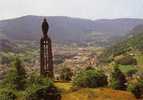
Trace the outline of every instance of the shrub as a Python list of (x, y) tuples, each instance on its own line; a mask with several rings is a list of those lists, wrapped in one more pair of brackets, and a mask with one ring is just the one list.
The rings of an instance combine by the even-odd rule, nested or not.
[(130, 77), (134, 76), (132, 75), (135, 74), (137, 71), (137, 69), (131, 69), (133, 70), (129, 70), (127, 73), (128, 76)]
[(1, 89), (0, 94), (0, 100), (16, 100), (16, 96), (14, 92), (8, 89)]
[(143, 94), (142, 95), (143, 91), (143, 86), (141, 84), (137, 84), (135, 85), (130, 85), (128, 86), (128, 90), (133, 93), (136, 97), (136, 98), (140, 98)]
[(65, 67), (61, 70), (60, 75), (60, 79), (66, 81), (70, 81), (72, 79), (73, 73), (70, 68)]
[(137, 98), (141, 98), (142, 95), (143, 97), (143, 83), (139, 82), (140, 83), (133, 84), (129, 84), (128, 87), (128, 91), (132, 92), (136, 97)]
[(47, 87), (49, 86), (46, 87), (36, 88), (35, 91), (34, 91), (30, 93), (29, 94), (26, 98), (26, 100), (61, 100), (60, 92), (56, 89), (58, 88), (52, 87)]
[(56, 98), (60, 98), (60, 93), (56, 87), (54, 85), (52, 81), (47, 78), (33, 74), (30, 76), (30, 78), (28, 83), (28, 87), (25, 91), (25, 96), (26, 100), (61, 100)]
[(131, 56), (129, 55), (125, 55), (127, 56), (124, 56), (120, 58), (115, 60), (115, 61), (117, 64), (126, 65), (136, 65), (137, 64), (137, 60)]
[(32, 73), (29, 77), (27, 85), (29, 86), (33, 85), (31, 86), (35, 85), (39, 87), (40, 86), (54, 86), (53, 83), (54, 82), (46, 77), (42, 76), (41, 76), (35, 73)]
[(77, 87), (86, 87), (93, 88), (105, 86), (108, 84), (107, 79), (107, 78), (104, 74), (103, 72), (96, 70), (84, 70), (86, 71), (79, 72), (75, 77), (73, 81), (73, 85)]
[(118, 65), (117, 65), (115, 66), (114, 67), (114, 72), (113, 70), (112, 75), (111, 86), (113, 89), (122, 90), (126, 90), (126, 85), (127, 81), (125, 76), (118, 67)]

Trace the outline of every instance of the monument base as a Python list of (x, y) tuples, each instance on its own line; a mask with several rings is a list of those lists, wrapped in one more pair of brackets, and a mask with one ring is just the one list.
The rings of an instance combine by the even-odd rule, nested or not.
[(51, 39), (48, 37), (43, 37), (42, 39), (41, 37), (40, 44), (40, 63), (41, 71), (41, 75), (45, 76), (49, 76), (48, 77), (53, 79), (54, 78), (53, 65), (53, 59), (52, 48)]

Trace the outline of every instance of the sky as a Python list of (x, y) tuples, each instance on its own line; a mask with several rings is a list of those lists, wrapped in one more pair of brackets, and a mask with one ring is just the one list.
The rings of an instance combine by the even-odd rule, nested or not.
[(95, 20), (96, 19), (104, 19), (123, 18), (143, 18), (143, 0), (0, 0), (0, 19), (6, 19), (18, 17), (28, 15), (48, 16), (66, 16), (73, 17), (86, 18)]

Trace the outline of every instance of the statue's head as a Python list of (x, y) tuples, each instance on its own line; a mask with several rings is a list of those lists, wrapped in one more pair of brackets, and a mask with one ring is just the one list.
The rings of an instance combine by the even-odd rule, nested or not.
[(49, 31), (49, 26), (47, 21), (45, 17), (42, 24), (42, 29), (44, 37), (47, 37), (48, 29)]
[(45, 17), (43, 21), (46, 22), (47, 22), (46, 18)]

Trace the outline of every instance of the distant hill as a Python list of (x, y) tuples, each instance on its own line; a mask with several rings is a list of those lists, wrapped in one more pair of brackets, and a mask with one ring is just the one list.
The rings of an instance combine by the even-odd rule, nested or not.
[[(95, 41), (100, 43), (100, 41), (107, 42), (123, 36), (129, 33), (132, 28), (138, 25), (143, 24), (143, 19), (132, 19), (124, 18), (126, 19), (121, 19), (105, 20), (107, 19), (99, 20), (92, 20), (76, 18), (67, 17), (59, 16), (51, 16), (47, 17), (46, 17), (50, 25), (50, 29), (49, 33), (52, 38), (56, 41), (61, 42), (77, 42), (82, 43), (88, 41), (88, 42)], [(10, 39), (19, 40), (39, 40), (42, 34), (41, 29), (41, 25), (43, 18), (43, 16), (24, 16), (22, 17), (17, 18), (13, 19), (5, 20), (0, 21), (0, 34), (4, 34), (2, 35), (5, 36)]]

